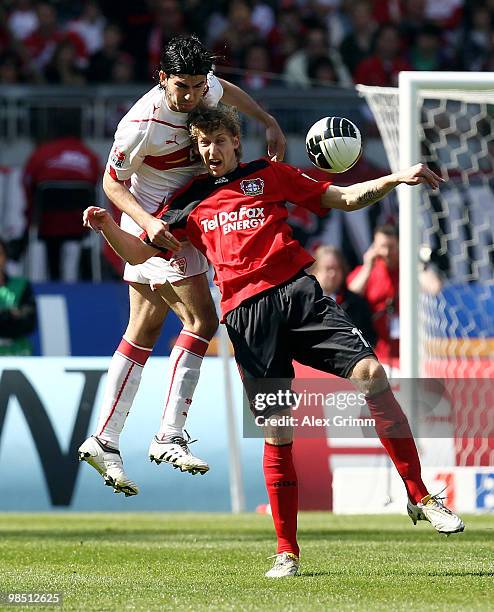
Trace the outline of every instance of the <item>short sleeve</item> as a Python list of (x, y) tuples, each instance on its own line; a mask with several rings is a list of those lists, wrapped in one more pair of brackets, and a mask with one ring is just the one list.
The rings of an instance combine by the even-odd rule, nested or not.
[(331, 181), (320, 182), (294, 167), (281, 162), (271, 162), (272, 167), (278, 180), (278, 186), (285, 200), (292, 203), (307, 209), (320, 216), (324, 216), (329, 210), (321, 206), (321, 196), (331, 184)]
[(223, 88), (220, 82), (216, 76), (211, 72), (207, 76), (207, 87), (206, 91), (204, 95), (204, 100), (205, 104), (209, 107), (216, 107), (223, 96)]
[(145, 151), (147, 135), (147, 123), (126, 122), (118, 126), (107, 164), (106, 169), (115, 180), (122, 181), (128, 180), (137, 170), (142, 163), (146, 155)]

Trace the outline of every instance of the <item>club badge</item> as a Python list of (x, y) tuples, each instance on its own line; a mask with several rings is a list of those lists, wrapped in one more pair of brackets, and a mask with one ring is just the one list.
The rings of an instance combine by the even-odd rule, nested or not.
[(170, 262), (171, 267), (178, 273), (184, 275), (186, 271), (187, 267), (187, 261), (185, 257), (181, 257), (183, 258), (175, 259)]
[(126, 158), (126, 154), (120, 150), (117, 146), (115, 146), (112, 153), (111, 161), (113, 165), (117, 168), (122, 168)]
[(257, 196), (263, 194), (264, 186), (264, 180), (260, 178), (256, 178), (254, 179), (249, 179), (241, 181), (240, 186), (243, 193), (248, 196)]

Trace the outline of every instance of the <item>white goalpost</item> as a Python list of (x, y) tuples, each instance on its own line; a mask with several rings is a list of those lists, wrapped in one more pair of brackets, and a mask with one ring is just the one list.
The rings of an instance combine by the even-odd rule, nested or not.
[[(378, 126), (392, 171), (425, 162), (445, 180), (439, 192), (402, 186), (398, 189), (400, 241), (400, 371), (402, 378), (483, 379), (488, 386), (494, 375), (494, 77), (492, 73), (460, 72), (401, 72), (398, 88), (386, 88), (357, 86), (359, 93), (365, 97)], [(466, 393), (458, 419), (454, 425), (456, 465), (479, 465), (494, 461), (494, 440), (482, 432), (482, 424), (489, 415), (478, 411), (478, 402)], [(433, 274), (440, 289), (430, 290), (425, 274)], [(485, 386), (485, 394), (490, 396), (490, 388)]]
[[(399, 88), (385, 88), (358, 86), (360, 93), (365, 96), (373, 112), (385, 146), (391, 169), (396, 170), (424, 161), (434, 163), (445, 179), (454, 181), (456, 188), (459, 183), (454, 170), (458, 171), (462, 188), (468, 188), (473, 180), (477, 185), (492, 178), (491, 168), (481, 168), (477, 160), (469, 159), (470, 167), (461, 167), (462, 157), (474, 157), (474, 150), (467, 150), (474, 138), (484, 139), (485, 148), (481, 146), (477, 152), (492, 156), (493, 152), (488, 146), (492, 139), (493, 115), (488, 105), (494, 104), (494, 79), (492, 73), (438, 72), (401, 72), (399, 78)], [(423, 191), (402, 186), (398, 190), (400, 209), (399, 215), (400, 235), (400, 369), (402, 377), (415, 378), (424, 373), (421, 341), (419, 276), (418, 271), (419, 251), (424, 233), (430, 232), (421, 213), (426, 206), (422, 203), (426, 197)], [(426, 155), (422, 150), (428, 139), (427, 129), (438, 132), (439, 142), (434, 142)], [(477, 132), (475, 123), (481, 120), (490, 126), (490, 133), (481, 134)], [(452, 148), (456, 139), (458, 152), (452, 151), (451, 155), (452, 163), (445, 163), (444, 158), (447, 150)], [(457, 240), (458, 236), (444, 237), (443, 242)], [(430, 224), (434, 225), (441, 213), (437, 213), (435, 218), (430, 219)], [(445, 197), (446, 208), (441, 214), (448, 215), (448, 201)], [(456, 103), (454, 109), (450, 108), (450, 102)], [(446, 249), (448, 245), (442, 244), (441, 249)], [(480, 280), (469, 277), (468, 281)], [(460, 132), (454, 136), (453, 130)], [(455, 159), (458, 166), (454, 168)], [(491, 202), (494, 208), (494, 198)]]
[[(419, 102), (421, 97), (448, 96), (448, 91), (451, 99), (463, 97), (475, 104), (485, 100), (484, 92), (488, 94), (494, 104), (494, 79), (490, 73), (439, 72), (402, 72), (399, 77), (399, 158), (401, 168), (421, 162), (420, 141), (420, 132), (417, 128), (420, 124)], [(416, 189), (407, 189), (402, 185), (398, 195), (400, 204), (399, 225), (407, 230), (400, 235), (400, 369), (403, 377), (416, 378), (422, 373), (420, 369), (419, 322), (419, 298), (417, 264), (419, 248), (419, 210), (421, 193)], [(461, 96), (454, 94), (454, 90), (472, 94)]]

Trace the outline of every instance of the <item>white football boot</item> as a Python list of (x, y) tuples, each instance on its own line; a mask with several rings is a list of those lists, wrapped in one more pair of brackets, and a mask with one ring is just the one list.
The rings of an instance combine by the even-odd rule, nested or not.
[(299, 567), (299, 559), (294, 553), (284, 552), (276, 555), (273, 567), (265, 574), (266, 577), (271, 578), (295, 577), (298, 573)]
[(465, 527), (464, 523), (460, 517), (455, 514), (442, 503), (443, 498), (438, 497), (442, 491), (435, 495), (428, 495), (415, 505), (408, 499), (407, 508), (407, 512), (415, 526), (417, 521), (424, 520), (429, 521), (434, 528), (440, 533), (448, 535), (455, 533), (462, 532)]
[(135, 482), (128, 478), (124, 471), (122, 459), (119, 451), (110, 447), (106, 444), (94, 436), (90, 436), (78, 449), (79, 461), (85, 461), (94, 468), (102, 475), (107, 486), (112, 486), (115, 493), (123, 492), (126, 497), (139, 494), (139, 489)]
[(189, 435), (186, 431), (187, 439), (186, 441), (183, 436), (176, 435), (162, 441), (155, 436), (153, 439), (149, 448), (149, 455), (150, 461), (159, 464), (163, 462), (170, 464), (176, 469), (180, 468), (181, 472), (188, 472), (194, 475), (198, 473), (205, 474), (209, 469), (209, 465), (203, 460), (193, 455), (189, 450), (188, 445), (198, 440), (191, 440)]

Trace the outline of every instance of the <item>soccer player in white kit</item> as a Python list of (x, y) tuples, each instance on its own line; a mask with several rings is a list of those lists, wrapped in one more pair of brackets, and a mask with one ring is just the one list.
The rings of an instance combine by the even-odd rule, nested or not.
[[(217, 329), (218, 322), (206, 275), (208, 265), (204, 256), (190, 244), (179, 243), (167, 230), (163, 222), (152, 215), (164, 200), (187, 183), (192, 176), (200, 172), (201, 165), (192, 148), (186, 124), (189, 112), (199, 105), (216, 106), (220, 99), (265, 124), (269, 155), (278, 160), (284, 157), (285, 138), (275, 119), (260, 108), (254, 100), (239, 88), (215, 77), (212, 72), (213, 57), (194, 35), (172, 39), (162, 53), (158, 84), (136, 102), (118, 125), (103, 181), (104, 192), (122, 212), (121, 228), (138, 236), (144, 228), (154, 244), (177, 251), (171, 260), (155, 257), (138, 266), (125, 265), (124, 278), (129, 284), (130, 312), (129, 323), (109, 367), (104, 397), (95, 433), (79, 447), (79, 458), (86, 461), (102, 475), (106, 484), (127, 496), (138, 494), (138, 486), (125, 474), (119, 450), (119, 438), (139, 385), (143, 368), (161, 331), (163, 322), (170, 308), (178, 315), (184, 325), (170, 356), (169, 373), (160, 427), (149, 448), (149, 457), (158, 463), (165, 462), (192, 474), (208, 472), (208, 464), (190, 452), (183, 430), (208, 344)], [(154, 279), (163, 278), (163, 270), (167, 279), (166, 301), (152, 289)]]

